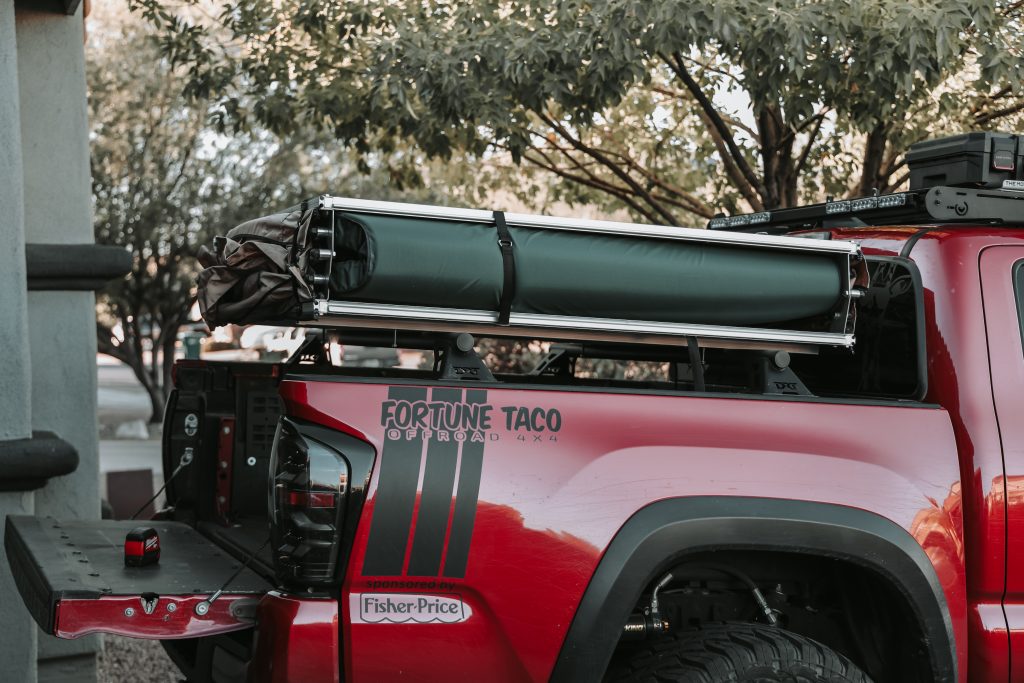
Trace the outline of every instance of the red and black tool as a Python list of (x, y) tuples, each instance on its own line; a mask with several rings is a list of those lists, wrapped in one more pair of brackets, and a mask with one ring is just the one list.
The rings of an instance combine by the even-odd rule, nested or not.
[(124, 562), (126, 566), (143, 566), (158, 563), (160, 555), (160, 544), (158, 532), (152, 527), (140, 526), (132, 529), (126, 536), (124, 547)]

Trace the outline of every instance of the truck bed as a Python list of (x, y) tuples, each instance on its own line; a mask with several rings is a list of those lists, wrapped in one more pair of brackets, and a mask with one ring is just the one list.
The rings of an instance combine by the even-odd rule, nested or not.
[[(502, 680), (547, 680), (587, 586), (625, 524), (658, 501), (713, 501), (720, 517), (750, 501), (772, 500), (774, 509), (811, 504), (863, 513), (906, 538), (932, 576), (940, 570), (951, 611), (964, 608), (958, 459), (949, 414), (939, 407), (914, 401), (852, 400), (798, 396), (752, 396), (620, 388), (444, 381), (422, 377), (359, 377), (346, 373), (301, 368), (283, 377), (280, 389), (287, 417), (347, 434), (372, 444), (378, 454), (343, 582), (341, 607), (356, 680), (381, 680), (394, 670), (414, 670), (430, 659), (438, 681), (493, 670), (495, 661), (513, 667)], [(363, 614), (362, 597), (394, 588), (448, 596), (475, 617), (463, 623), (417, 625), (415, 645), (395, 650), (372, 615)], [(688, 553), (732, 552), (748, 546), (747, 540), (730, 536), (731, 522), (685, 548)], [(453, 641), (477, 643), (472, 655), (453, 649)], [(624, 608), (623, 621), (640, 595), (623, 593)], [(782, 546), (794, 554), (821, 550)], [(845, 557), (842, 547), (830, 557)]]

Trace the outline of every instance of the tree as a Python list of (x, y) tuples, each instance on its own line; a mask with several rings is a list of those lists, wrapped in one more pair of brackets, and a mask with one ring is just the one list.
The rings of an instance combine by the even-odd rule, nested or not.
[[(241, 130), (257, 124), (283, 134), (301, 122), (320, 126), (362, 155), (410, 142), (429, 156), (445, 159), (462, 153), (486, 161), (504, 157), (539, 172), (559, 198), (598, 202), (657, 223), (677, 223), (727, 210), (776, 208), (827, 195), (859, 195), (898, 188), (907, 176), (901, 157), (910, 143), (936, 133), (1019, 124), (1023, 108), (1021, 18), (1024, 4), (1015, 1), (945, 0), (923, 4), (892, 0), (702, 0), (684, 3), (661, 0), (565, 0), (561, 2), (482, 0), (243, 1), (213, 16), (194, 3), (178, 8), (156, 0), (132, 0), (133, 7), (160, 28), (165, 55), (186, 70), (189, 96), (214, 100), (221, 123)], [(226, 31), (233, 40), (210, 40)]]
[(405, 196), (443, 204), (449, 198), (432, 195), (418, 184), (418, 177), (403, 177), (393, 168), (422, 167), (422, 160), (400, 148), (393, 148), (390, 155), (365, 155), (358, 169), (335, 141), (307, 128), (296, 127), (280, 138), (256, 126), (234, 136), (221, 135), (207, 103), (184, 97), (188, 79), (174, 71), (162, 53), (150, 27), (123, 13), (90, 25), (88, 74), (95, 232), (97, 243), (127, 246), (133, 255), (133, 267), (128, 277), (108, 284), (97, 298), (97, 348), (129, 365), (150, 397), (152, 422), (160, 420), (168, 393), (178, 336), (195, 302), (196, 254), (198, 247), (235, 225), (327, 191), (388, 199)]
[(97, 243), (124, 245), (132, 251), (133, 267), (130, 276), (109, 284), (98, 296), (97, 340), (99, 350), (127, 363), (150, 396), (153, 421), (161, 414), (177, 335), (191, 308), (192, 271), (187, 262), (202, 234), (202, 224), (190, 211), (221, 189), (208, 179), (210, 161), (201, 154), (206, 114), (200, 106), (183, 106), (180, 90), (184, 81), (173, 76), (155, 43), (136, 28), (126, 25), (121, 33), (93, 31), (88, 71), (95, 229)]

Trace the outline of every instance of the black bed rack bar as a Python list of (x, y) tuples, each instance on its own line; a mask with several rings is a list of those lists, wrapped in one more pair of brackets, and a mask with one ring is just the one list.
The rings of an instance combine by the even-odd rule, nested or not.
[(952, 222), (982, 224), (1024, 225), (1024, 191), (1016, 190), (937, 186), (932, 188), (852, 199), (832, 200), (817, 204), (732, 216), (716, 216), (707, 223), (709, 230), (751, 233), (782, 234), (795, 231), (847, 227), (859, 227), (887, 225), (942, 223)]

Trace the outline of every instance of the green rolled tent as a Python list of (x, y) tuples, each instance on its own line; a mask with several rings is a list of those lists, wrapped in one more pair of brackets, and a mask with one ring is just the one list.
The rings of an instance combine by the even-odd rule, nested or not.
[[(754, 246), (514, 226), (508, 226), (514, 244), (515, 288), (510, 311), (517, 313), (731, 326), (767, 326), (821, 316), (835, 310), (849, 284), (846, 259), (827, 253), (758, 248)], [(329, 282), (331, 299), (359, 302), (497, 311), (504, 283), (503, 260), (494, 224), (339, 210), (334, 217), (335, 256)]]

